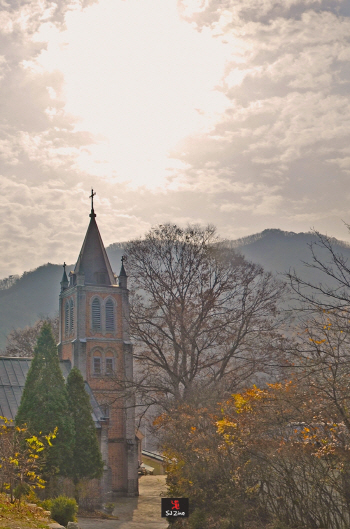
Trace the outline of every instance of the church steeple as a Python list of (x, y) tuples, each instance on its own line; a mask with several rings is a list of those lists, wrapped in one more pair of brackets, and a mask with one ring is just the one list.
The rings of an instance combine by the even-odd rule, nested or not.
[(61, 287), (61, 292), (68, 288), (69, 284), (68, 279), (66, 272), (66, 264), (64, 261), (63, 268), (64, 270), (61, 282), (60, 281)]
[(90, 222), (87, 231), (72, 277), (73, 284), (100, 285), (110, 286), (115, 284), (115, 277), (110, 264), (101, 236), (96, 221), (96, 216), (93, 205), (93, 198), (96, 194), (91, 189), (91, 205)]
[[(94, 411), (100, 432), (99, 438), (104, 465), (104, 470), (99, 489), (101, 493), (101, 502), (113, 500), (118, 494), (138, 495), (138, 447), (135, 435), (135, 408), (133, 392), (129, 392), (119, 400), (115, 398), (115, 386), (116, 374), (123, 380), (133, 381), (133, 352), (130, 340), (129, 305), (129, 294), (123, 256), (119, 278), (114, 275), (97, 225), (93, 200), (96, 193), (91, 189), (91, 210), (87, 231), (74, 271), (66, 274), (65, 266), (62, 280), (59, 307), (59, 351), (60, 359), (79, 369), (95, 401)], [(109, 421), (101, 421), (99, 417), (105, 417), (108, 408)]]
[(127, 289), (127, 275), (124, 266), (125, 256), (122, 256), (121, 260), (122, 264), (121, 263), (121, 268), (119, 276), (119, 287)]

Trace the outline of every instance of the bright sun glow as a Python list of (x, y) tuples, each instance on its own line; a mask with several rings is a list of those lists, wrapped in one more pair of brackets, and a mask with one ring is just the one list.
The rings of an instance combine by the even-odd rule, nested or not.
[(81, 154), (79, 162), (81, 168), (96, 176), (130, 182), (133, 186), (145, 185), (149, 187), (160, 186), (179, 163), (169, 158), (169, 151), (183, 138), (197, 131), (208, 129), (225, 109), (227, 101), (221, 92), (214, 89), (222, 77), (228, 52), (227, 48), (220, 40), (213, 38), (209, 31), (198, 32), (179, 18), (174, 0), (102, 0), (82, 12), (71, 12), (67, 17), (67, 30), (61, 34), (47, 25), (36, 38), (50, 41), (47, 49), (38, 59), (40, 65), (49, 70), (59, 69), (63, 73), (65, 80), (66, 111), (80, 118), (77, 124), (77, 130), (88, 130), (99, 137), (100, 142)]

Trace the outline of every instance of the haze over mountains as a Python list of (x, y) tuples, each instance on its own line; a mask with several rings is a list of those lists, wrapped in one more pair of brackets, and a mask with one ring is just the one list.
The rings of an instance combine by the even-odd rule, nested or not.
[[(39, 317), (48, 315), (53, 316), (58, 310), (58, 299), (63, 269), (61, 265), (56, 265), (48, 263), (32, 271), (25, 272), (15, 284), (4, 290), (0, 290), (0, 348), (4, 348), (6, 344), (6, 337), (12, 329), (34, 324)], [(309, 245), (317, 240), (313, 233), (300, 233), (286, 232), (276, 229), (269, 229), (257, 234), (235, 241), (231, 241), (232, 246), (241, 252), (249, 260), (263, 266), (265, 270), (274, 272), (281, 277), (291, 268), (304, 278), (317, 283), (323, 280), (322, 274), (311, 268), (306, 267), (302, 262), (311, 262), (311, 254)], [(119, 273), (123, 248), (123, 243), (115, 243), (106, 248), (114, 273)], [(333, 244), (335, 252), (343, 254), (345, 258), (350, 259), (350, 245), (334, 239)], [(323, 260), (327, 260), (328, 256), (324, 250), (319, 249), (318, 253)], [(67, 265), (67, 271), (73, 269), (74, 265)]]

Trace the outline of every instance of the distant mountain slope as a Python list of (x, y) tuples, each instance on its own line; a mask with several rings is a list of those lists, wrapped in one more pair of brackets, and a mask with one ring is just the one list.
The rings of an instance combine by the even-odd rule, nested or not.
[[(58, 311), (58, 299), (62, 274), (62, 265), (56, 265), (48, 263), (32, 271), (25, 273), (16, 283), (6, 290), (0, 290), (0, 348), (5, 347), (7, 334), (14, 328), (22, 328), (28, 325), (32, 325), (40, 316), (53, 315)], [(283, 274), (291, 268), (295, 268), (300, 275), (315, 282), (322, 281), (322, 275), (303, 265), (302, 261), (311, 262), (311, 256), (308, 244), (315, 241), (315, 236), (310, 233), (302, 233), (284, 232), (280, 230), (272, 229), (248, 237), (230, 242), (232, 246), (240, 251), (249, 260), (262, 265), (266, 270)], [(106, 248), (114, 273), (119, 273), (124, 243), (115, 243)], [(350, 259), (350, 246), (334, 239), (334, 246), (335, 250)], [(66, 270), (72, 270), (74, 265), (69, 265)]]
[(6, 336), (13, 328), (22, 328), (28, 325), (32, 325), (41, 315), (48, 315), (52, 316), (58, 309), (58, 298), (60, 283), (62, 276), (62, 266), (52, 264), (48, 263), (32, 271), (24, 273), (20, 279), (12, 286), (8, 289), (0, 291), (0, 347), (4, 346), (6, 342)]
[[(6, 338), (10, 331), (16, 328), (24, 328), (25, 326), (34, 324), (41, 316), (54, 316), (58, 311), (58, 299), (63, 271), (62, 265), (56, 265), (49, 263), (32, 271), (26, 272), (21, 277), (14, 285), (9, 288), (4, 290), (0, 290), (0, 349), (4, 348), (6, 344)], [(121, 259), (123, 253), (122, 244), (116, 243), (110, 246), (107, 250), (113, 270), (119, 274)], [(73, 270), (74, 265), (68, 265), (67, 271)]]
[[(286, 232), (276, 229), (269, 229), (257, 234), (235, 241), (231, 241), (231, 244), (238, 249), (248, 260), (262, 265), (265, 270), (274, 272), (282, 275), (286, 273), (291, 269), (295, 269), (304, 279), (317, 283), (325, 280), (323, 274), (307, 266), (302, 263), (311, 263), (312, 257), (309, 245), (318, 241), (313, 233), (302, 233)], [(332, 244), (335, 252), (343, 254), (345, 258), (350, 259), (350, 245), (334, 238)], [(325, 250), (315, 246), (316, 253), (321, 258), (323, 262), (329, 262), (329, 255)]]

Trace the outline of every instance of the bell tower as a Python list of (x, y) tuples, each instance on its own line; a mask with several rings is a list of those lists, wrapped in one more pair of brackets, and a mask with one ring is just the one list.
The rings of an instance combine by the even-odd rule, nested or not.
[(59, 300), (59, 352), (61, 360), (70, 360), (72, 367), (78, 368), (97, 402), (100, 413), (96, 423), (105, 469), (101, 484), (102, 494), (108, 494), (109, 501), (116, 495), (138, 496), (138, 473), (137, 440), (135, 434), (135, 415), (133, 397), (127, 395), (121, 390), (126, 385), (131, 386), (133, 378), (133, 354), (129, 334), (129, 304), (126, 273), (124, 267), (123, 258), (119, 278), (113, 273), (96, 221), (93, 200), (95, 194), (92, 189), (90, 220), (84, 241), (74, 269), (67, 276), (65, 263)]

